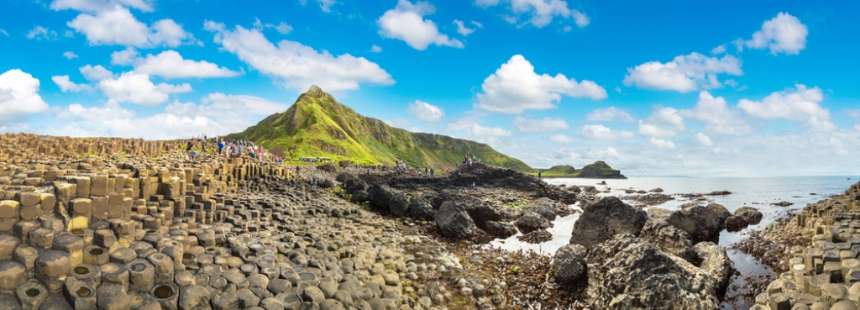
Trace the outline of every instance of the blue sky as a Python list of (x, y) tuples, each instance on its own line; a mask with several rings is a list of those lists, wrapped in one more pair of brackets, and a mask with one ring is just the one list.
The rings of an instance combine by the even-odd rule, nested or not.
[(317, 83), (359, 112), (410, 130), (440, 133), (486, 142), (539, 168), (561, 163), (579, 166), (601, 158), (633, 175), (793, 175), (858, 174), (856, 155), (860, 148), (860, 93), (854, 73), (860, 69), (857, 4), (825, 1), (727, 1), (708, 3), (697, 1), (579, 1), (551, 0), (389, 1), (301, 0), (292, 1), (0, 0), (0, 131), (82, 136), (116, 136), (160, 139), (235, 132), (289, 106), (306, 86)]

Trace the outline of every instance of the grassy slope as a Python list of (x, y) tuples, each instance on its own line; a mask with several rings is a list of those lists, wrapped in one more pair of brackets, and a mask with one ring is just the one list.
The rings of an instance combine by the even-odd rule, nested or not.
[(526, 172), (533, 171), (530, 167), (521, 161), (497, 152), (487, 145), (470, 141), (435, 134), (415, 133), (389, 126), (378, 120), (362, 116), (338, 102), (331, 96), (314, 87), (306, 93), (301, 95), (293, 106), (285, 112), (272, 115), (241, 133), (230, 135), (234, 138), (244, 138), (260, 143), (269, 149), (284, 151), (292, 160), (304, 157), (328, 157), (336, 161), (347, 160), (360, 164), (392, 164), (398, 159), (417, 167), (433, 167), (437, 169), (447, 170), (456, 167), (468, 152), (485, 162)]
[(615, 170), (603, 161), (598, 161), (588, 165), (579, 170), (578, 170), (571, 166), (567, 165), (562, 165), (554, 166), (548, 169), (541, 171), (541, 176), (548, 177), (593, 178), (624, 178), (617, 169)]

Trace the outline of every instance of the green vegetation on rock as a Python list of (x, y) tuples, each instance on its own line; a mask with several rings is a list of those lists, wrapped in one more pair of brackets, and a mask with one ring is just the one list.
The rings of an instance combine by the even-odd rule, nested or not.
[(394, 164), (398, 159), (414, 167), (430, 167), (440, 170), (451, 170), (461, 163), (466, 154), (470, 154), (481, 161), (492, 165), (509, 168), (523, 172), (533, 172), (532, 168), (520, 160), (501, 154), (485, 144), (435, 134), (415, 133), (392, 127), (379, 120), (363, 116), (344, 105), (338, 103), (334, 97), (314, 85), (308, 91), (301, 95), (287, 111), (269, 116), (257, 124), (240, 133), (230, 135), (229, 137), (251, 140), (290, 160), (299, 160), (303, 158), (326, 158), (336, 161), (349, 161), (360, 165)]
[(626, 177), (603, 161), (598, 161), (588, 165), (579, 170), (575, 169), (573, 166), (567, 165), (558, 165), (541, 171), (541, 177), (559, 177), (582, 178), (592, 178), (615, 179), (625, 179)]

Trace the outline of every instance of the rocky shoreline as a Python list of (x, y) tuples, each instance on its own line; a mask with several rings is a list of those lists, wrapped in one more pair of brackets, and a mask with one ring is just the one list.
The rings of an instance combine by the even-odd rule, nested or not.
[[(557, 308), (590, 309), (669, 308), (717, 309), (735, 272), (724, 247), (718, 246), (720, 231), (762, 219), (755, 209), (731, 212), (721, 205), (697, 199), (672, 212), (634, 207), (614, 197), (599, 198), (594, 187), (556, 186), (512, 170), (476, 164), (461, 167), (449, 174), (432, 177), (417, 172), (334, 166), (297, 168), (245, 158), (226, 158), (207, 153), (192, 162), (183, 156), (181, 142), (110, 139), (78, 139), (0, 134), (0, 244), (0, 309), (237, 309), (506, 309)], [(488, 241), (517, 235), (527, 243), (546, 240), (555, 219), (580, 211), (568, 244), (550, 256), (526, 252), (512, 252), (486, 247)], [(647, 193), (655, 197), (662, 192), (656, 189)]]

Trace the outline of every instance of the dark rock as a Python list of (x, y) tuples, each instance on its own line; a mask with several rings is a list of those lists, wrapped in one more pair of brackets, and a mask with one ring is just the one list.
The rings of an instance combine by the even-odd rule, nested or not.
[(589, 248), (611, 238), (615, 235), (620, 234), (627, 234), (638, 235), (647, 220), (647, 215), (645, 211), (633, 207), (624, 203), (616, 197), (607, 197), (588, 205), (583, 208), (583, 213), (575, 223), (570, 243), (579, 244)]
[(539, 243), (546, 242), (552, 239), (552, 234), (546, 230), (536, 230), (531, 232), (530, 232), (518, 237), (519, 240), (526, 242), (535, 244)]
[(787, 207), (793, 205), (794, 203), (786, 201), (779, 201), (781, 202), (771, 203), (771, 205), (782, 207)]
[(667, 220), (672, 225), (686, 232), (694, 243), (705, 241), (717, 242), (721, 231), (726, 220), (731, 214), (726, 208), (716, 203), (712, 203), (706, 206), (696, 206), (673, 212)]
[(421, 220), (425, 220), (429, 221), (434, 219), (435, 211), (430, 203), (426, 201), (419, 199), (413, 199), (408, 208), (408, 216), (414, 219)]
[(748, 226), (749, 226), (749, 222), (743, 217), (736, 215), (732, 215), (726, 219), (724, 224), (726, 230), (730, 232), (734, 232), (742, 230)]
[(759, 223), (762, 219), (763, 215), (760, 211), (754, 208), (750, 207), (741, 207), (735, 211), (734, 215), (744, 218), (750, 225), (754, 225)]
[(555, 220), (556, 216), (562, 216), (570, 214), (570, 208), (567, 207), (567, 205), (557, 202), (548, 198), (540, 198), (533, 201), (524, 209), (532, 212), (539, 214), (545, 218), (550, 221)]
[(435, 222), (441, 234), (446, 237), (458, 239), (468, 239), (475, 236), (478, 228), (463, 206), (457, 204), (449, 201), (443, 203), (437, 211), (435, 215)]
[(396, 216), (405, 216), (409, 208), (409, 201), (408, 197), (386, 185), (372, 185), (368, 191), (370, 204), (373, 209), (385, 213), (389, 213)]
[(545, 229), (551, 227), (551, 223), (545, 218), (539, 214), (533, 212), (527, 211), (517, 220), (514, 224), (519, 230), (525, 234), (527, 234), (533, 231)]
[(509, 223), (500, 222), (494, 221), (487, 221), (482, 228), (487, 233), (498, 238), (506, 238), (516, 234), (517, 230), (515, 226)]
[(689, 261), (691, 261), (696, 258), (695, 253), (692, 248), (693, 244), (690, 239), (687, 233), (668, 223), (664, 217), (650, 216), (648, 220), (640, 232), (639, 236), (642, 240), (655, 245), (663, 251), (677, 256)]
[(586, 261), (587, 255), (587, 250), (584, 246), (576, 244), (572, 244), (560, 248), (555, 254), (552, 263), (550, 274), (556, 283), (565, 288), (572, 288), (582, 283), (585, 279), (587, 275), (587, 265)]

